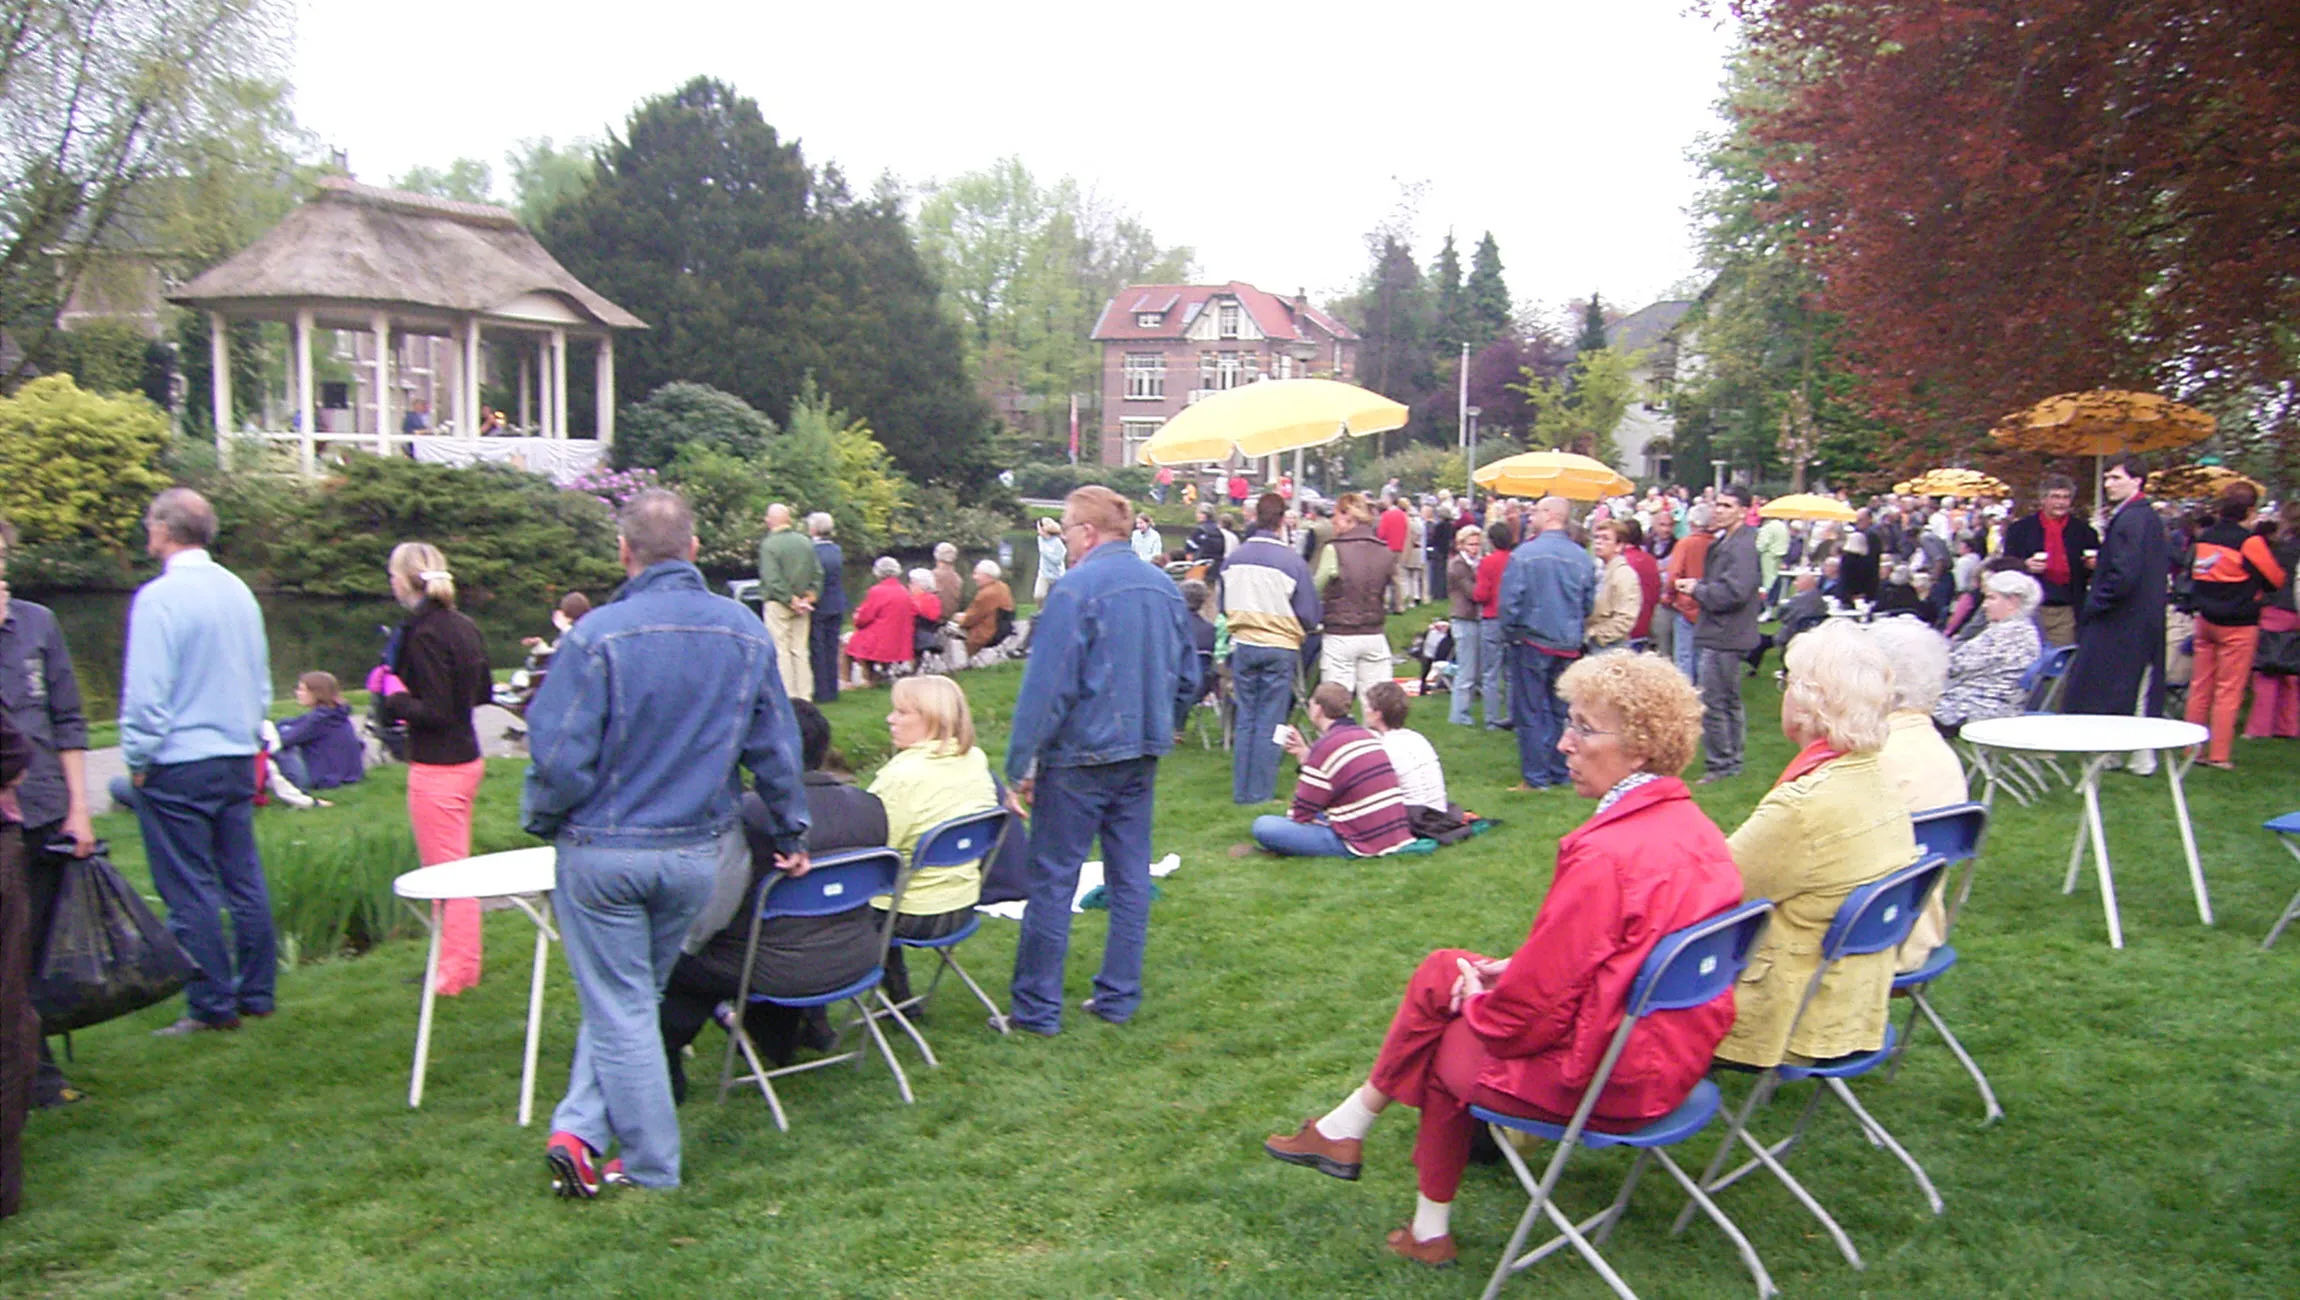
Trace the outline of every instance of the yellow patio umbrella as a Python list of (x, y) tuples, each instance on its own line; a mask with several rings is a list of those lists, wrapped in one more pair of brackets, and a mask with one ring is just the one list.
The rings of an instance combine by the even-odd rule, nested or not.
[(1146, 464), (1173, 465), (1227, 460), (1233, 454), (1256, 457), (1320, 446), (1344, 436), (1359, 436), (1401, 428), (1408, 420), (1407, 406), (1357, 386), (1323, 379), (1289, 379), (1257, 382), (1221, 392), (1185, 408), (1145, 443), (1138, 456)]
[(1814, 493), (1799, 493), (1773, 499), (1758, 509), (1760, 517), (1772, 519), (1795, 519), (1852, 522), (1857, 516), (1852, 507), (1834, 498)]
[(1513, 455), (1479, 467), (1471, 477), (1476, 485), (1498, 495), (1524, 497), (1555, 495), (1578, 501), (1593, 501), (1634, 492), (1634, 483), (1598, 459), (1567, 452), (1543, 451)]
[(2224, 488), (2235, 483), (2249, 483), (2256, 493), (2265, 493), (2258, 481), (2225, 466), (2211, 465), (2188, 465), (2151, 472), (2146, 481), (2146, 490), (2150, 495), (2179, 500), (2196, 500), (2217, 497)]
[(2012, 495), (2010, 486), (1993, 476), (1969, 468), (1950, 467), (1929, 470), (1913, 479), (1902, 481), (1894, 486), (1895, 493), (1925, 496), (1950, 496), (1967, 497), (1983, 495), (2001, 497)]
[(2090, 455), (2096, 459), (2095, 500), (2099, 500), (2102, 459), (2117, 453), (2158, 451), (2191, 445), (2211, 436), (2217, 425), (2212, 415), (2152, 393), (2105, 389), (2052, 395), (2024, 410), (2007, 415), (1991, 431), (1991, 436), (2008, 448), (2063, 456)]

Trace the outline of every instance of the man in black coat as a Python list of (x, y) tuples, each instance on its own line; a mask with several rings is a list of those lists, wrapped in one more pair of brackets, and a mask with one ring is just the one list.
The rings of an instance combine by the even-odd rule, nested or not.
[(2036, 616), (2046, 644), (2066, 645), (2075, 643), (2076, 609), (2083, 604), (2089, 572), (2085, 555), (2100, 548), (2100, 539), (2090, 523), (2072, 512), (2075, 484), (2064, 475), (2050, 474), (2041, 479), (2039, 511), (2008, 524), (2001, 543), (2001, 554), (2021, 562), (2021, 569), (2039, 582), (2044, 594)]
[(2062, 707), (2065, 713), (2131, 715), (2137, 710), (2149, 717), (2161, 713), (2164, 682), (2169, 545), (2165, 528), (2142, 491), (2146, 472), (2135, 455), (2111, 459), (2103, 478), (2103, 490), (2116, 507), (2108, 522), (2078, 617), (2077, 646)]

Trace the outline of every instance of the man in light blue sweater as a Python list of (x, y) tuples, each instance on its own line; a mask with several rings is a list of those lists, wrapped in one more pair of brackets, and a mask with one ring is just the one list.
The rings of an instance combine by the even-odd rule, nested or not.
[[(253, 833), (254, 759), (272, 692), (262, 611), (245, 584), (209, 556), (218, 523), (211, 504), (189, 488), (171, 488), (156, 497), (146, 513), (147, 552), (164, 563), (163, 574), (140, 588), (131, 605), (119, 732), (154, 884), (168, 908), (168, 926), (202, 971), (186, 990), (188, 1014), (157, 1033), (165, 1037), (239, 1028), (242, 1016), (267, 1017), (274, 1011), (276, 944), (267, 888)], [(225, 943), (221, 912), (232, 917), (232, 943)]]

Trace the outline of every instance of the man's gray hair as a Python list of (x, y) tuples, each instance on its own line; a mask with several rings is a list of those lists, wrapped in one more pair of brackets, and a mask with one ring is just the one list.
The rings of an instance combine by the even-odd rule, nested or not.
[(618, 519), (619, 532), (629, 548), (633, 560), (644, 567), (671, 560), (684, 561), (691, 559), (694, 547), (694, 529), (692, 515), (688, 505), (678, 493), (665, 488), (649, 488), (635, 495), (623, 506)]
[(937, 563), (950, 562), (955, 562), (960, 554), (954, 543), (946, 542), (938, 543), (934, 548), (933, 555)]
[(835, 519), (828, 512), (816, 511), (806, 517), (806, 526), (810, 535), (818, 537), (829, 537), (835, 533)]
[(936, 583), (933, 571), (929, 568), (915, 567), (908, 571), (908, 581), (912, 586), (932, 590), (936, 589)]
[(1713, 513), (1711, 507), (1706, 503), (1694, 503), (1687, 512), (1688, 525), (1692, 528), (1706, 529), (1710, 525)]
[(996, 579), (1002, 576), (1001, 566), (994, 560), (986, 558), (977, 562), (973, 570), (976, 575)]
[(1950, 646), (1945, 636), (1914, 617), (1889, 617), (1880, 620), (1871, 627), (1872, 638), (1893, 671), (1891, 708), (1896, 711), (1912, 711), (1931, 714), (1945, 687), (1949, 670)]
[(873, 577), (880, 580), (900, 575), (902, 571), (902, 565), (892, 556), (880, 556), (873, 561), (872, 568)]
[(186, 487), (171, 487), (158, 494), (149, 505), (146, 518), (151, 523), (158, 524), (176, 545), (188, 547), (206, 547), (212, 544), (218, 530), (218, 521), (212, 505), (198, 492)]

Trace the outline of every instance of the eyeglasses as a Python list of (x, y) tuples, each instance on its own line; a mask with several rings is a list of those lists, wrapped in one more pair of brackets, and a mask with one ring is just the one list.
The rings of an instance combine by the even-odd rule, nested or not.
[(1598, 729), (1590, 725), (1585, 719), (1568, 719), (1563, 731), (1579, 740), (1583, 740), (1603, 736), (1612, 736), (1620, 733)]

